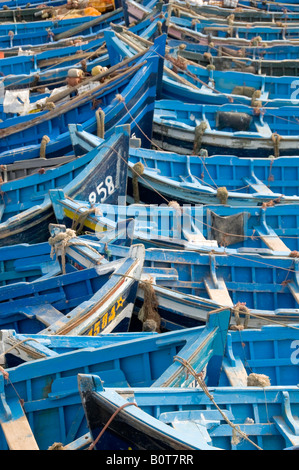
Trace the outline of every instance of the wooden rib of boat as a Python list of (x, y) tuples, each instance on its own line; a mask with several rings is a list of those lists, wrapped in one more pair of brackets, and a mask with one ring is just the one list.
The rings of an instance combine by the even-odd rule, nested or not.
[[(1, 399), (1, 427), (10, 426), (11, 430), (0, 434), (0, 446), (2, 450), (20, 445), (14, 438), (18, 423), (17, 419), (18, 401), (16, 394), (23, 399), (23, 419), (26, 419), (39, 450), (45, 450), (56, 442), (61, 442), (65, 447), (77, 439), (84, 438), (88, 430), (77, 385), (77, 374), (81, 372), (101, 374), (107, 385), (116, 386), (145, 386), (150, 387), (154, 384), (161, 388), (164, 383), (177, 390), (188, 385), (192, 386), (192, 376), (187, 377), (183, 366), (173, 360), (178, 353), (194, 366), (198, 372), (206, 370), (206, 380), (212, 384), (218, 381), (225, 344), (225, 338), (230, 314), (230, 310), (226, 310), (210, 314), (208, 326), (160, 335), (143, 335), (134, 339), (107, 344), (100, 347), (95, 346), (100, 342), (97, 338), (87, 338), (88, 347), (76, 349), (73, 351), (42, 359), (34, 360), (6, 370), (9, 375), (9, 381), (5, 384), (1, 373), (0, 377)], [(77, 343), (77, 339), (68, 335), (69, 345)], [(64, 341), (61, 337), (60, 343)]]
[[(254, 387), (246, 388), (218, 387), (206, 389), (183, 389), (133, 388), (129, 391), (124, 388), (106, 388), (98, 375), (79, 374), (78, 381), (83, 406), (93, 442), (92, 448), (99, 450), (148, 450), (152, 451), (229, 450), (277, 450), (298, 444), (297, 416), (298, 412), (299, 391), (297, 386), (275, 387)], [(115, 412), (114, 420), (107, 422)], [(215, 402), (218, 408), (211, 409)], [(105, 432), (101, 433), (106, 423)], [(243, 433), (237, 433), (236, 428)]]

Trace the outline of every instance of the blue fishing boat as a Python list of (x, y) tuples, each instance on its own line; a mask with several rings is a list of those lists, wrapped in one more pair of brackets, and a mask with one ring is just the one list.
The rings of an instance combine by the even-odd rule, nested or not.
[(92, 16), (80, 16), (82, 17), (67, 19), (49, 19), (31, 22), (23, 22), (1, 23), (0, 26), (0, 37), (7, 35), (10, 31), (14, 35), (23, 34), (28, 33), (28, 36), (39, 31), (43, 31), (56, 28), (62, 28), (69, 29), (72, 27), (79, 26), (90, 21), (96, 18)]
[[(191, 103), (219, 105), (229, 103), (242, 104), (253, 106), (257, 103), (264, 107), (297, 106), (298, 102), (294, 88), (295, 76), (274, 77), (231, 71), (226, 72), (208, 69), (187, 63), (179, 65), (177, 58), (167, 55), (164, 65), (164, 70), (162, 82), (162, 98), (182, 101)], [(141, 49), (146, 47), (131, 33), (124, 30), (121, 34), (110, 31), (105, 32), (105, 39), (112, 66), (128, 56), (132, 56)]]
[[(228, 255), (205, 254), (194, 251), (187, 251), (156, 248), (146, 249), (143, 273), (143, 279), (152, 282), (152, 287), (157, 299), (158, 306), (157, 310), (160, 316), (163, 327), (167, 330), (194, 326), (206, 321), (206, 314), (214, 308), (228, 306), (232, 309), (231, 325), (247, 325), (251, 328), (259, 327), (274, 320), (283, 323), (297, 322), (298, 316), (298, 302), (297, 267), (298, 259), (274, 257), (270, 259), (259, 255)], [(115, 255), (118, 257), (129, 250), (125, 247), (114, 246), (110, 249), (112, 260)], [(139, 287), (136, 305), (136, 309), (141, 308), (145, 293)]]
[(230, 331), (227, 336), (226, 351), (219, 385), (224, 386), (242, 387), (247, 387), (252, 379), (258, 379), (260, 375), (262, 380), (266, 380), (273, 386), (277, 386), (298, 385), (298, 329), (296, 325), (267, 325), (257, 330)]
[[(246, 7), (230, 8), (228, 6), (204, 3), (200, 6), (194, 2), (190, 2), (190, 6), (192, 10), (199, 14), (207, 16), (216, 16), (219, 18), (225, 18), (232, 13), (237, 21), (257, 22), (270, 21), (274, 21), (289, 22), (298, 21), (298, 10), (291, 11), (288, 7), (284, 8), (281, 4), (277, 5), (277, 2), (269, 3), (266, 6), (269, 10), (265, 9), (265, 4), (262, 3), (260, 8), (251, 5), (250, 8)], [(175, 4), (185, 8), (189, 8), (184, 4), (186, 3), (179, 0), (176, 0)], [(274, 10), (270, 11), (270, 6), (279, 6), (281, 10)]]
[[(0, 48), (19, 47), (25, 45), (36, 45), (43, 44), (70, 37), (76, 37), (80, 35), (84, 37), (98, 33), (109, 27), (110, 22), (121, 23), (123, 20), (123, 13), (121, 8), (112, 12), (106, 13), (97, 17), (88, 18), (84, 17), (75, 19), (63, 20), (67, 22), (65, 26), (61, 25), (56, 26), (54, 21), (53, 27), (44, 27), (38, 28), (33, 25), (37, 24), (34, 21), (31, 25), (32, 32), (22, 32), (22, 28), (16, 35), (12, 30), (12, 34), (4, 34), (0, 35)], [(76, 27), (72, 25), (78, 23)]]
[(0, 70), (4, 76), (11, 75), (26, 75), (36, 73), (41, 73), (51, 66), (51, 67), (66, 66), (72, 66), (75, 62), (82, 60), (81, 55), (88, 52), (88, 56), (102, 46), (104, 42), (104, 38), (99, 38), (84, 44), (75, 45), (54, 49), (52, 49), (32, 55), (18, 55), (1, 59)]
[[(168, 203), (174, 200), (182, 204), (225, 204), (238, 207), (257, 206), (265, 203), (272, 204), (298, 204), (298, 158), (294, 156), (289, 158), (283, 157), (273, 159), (267, 158), (238, 158), (234, 156), (224, 156), (220, 155), (208, 157), (203, 152), (198, 156), (182, 155), (175, 153), (145, 149), (131, 146), (129, 152), (129, 179), (128, 192), (132, 196), (133, 192), (131, 178), (137, 175), (133, 165), (140, 175), (138, 182), (140, 201), (150, 204), (155, 203)], [(89, 151), (99, 144), (99, 139), (83, 130), (82, 126), (72, 125), (69, 129), (75, 155), (80, 156)]]
[(96, 237), (89, 234), (77, 236), (74, 230), (67, 230), (65, 226), (54, 224), (49, 224), (48, 241), (39, 243), (25, 243), (0, 247), (0, 285), (5, 286), (21, 282), (25, 283), (29, 283), (38, 279), (41, 280), (48, 279), (64, 272), (70, 272), (75, 269), (80, 259), (79, 269), (94, 267), (98, 264), (104, 264), (110, 262), (100, 254), (98, 254), (92, 247), (92, 243), (97, 242), (106, 243), (131, 247), (133, 241), (127, 236), (128, 230), (128, 225), (134, 228), (134, 220), (130, 219), (118, 223), (116, 227), (112, 230), (106, 230), (99, 234), (98, 232)]
[(50, 357), (56, 357), (62, 354), (78, 351), (88, 348), (94, 348), (94, 349), (117, 345), (124, 342), (128, 343), (133, 340), (150, 337), (157, 334), (157, 332), (129, 332), (107, 333), (101, 333), (96, 336), (77, 336), (55, 335), (29, 334), (19, 334), (14, 330), (0, 330), (0, 349), (3, 360), (1, 364), (5, 369), (17, 366), (22, 363)]
[[(48, 240), (48, 224), (55, 221), (51, 201), (48, 194), (49, 189), (59, 186), (64, 187), (65, 193), (73, 197), (88, 200), (90, 193), (99, 201), (103, 199), (117, 204), (118, 197), (126, 195), (127, 165), (129, 138), (130, 130), (129, 126), (120, 126), (115, 129), (115, 134), (81, 158), (73, 159), (67, 163), (59, 165), (60, 160), (52, 159), (59, 166), (47, 170), (42, 167), (33, 174), (20, 178), (15, 179), (2, 185), (3, 199), (1, 206), (0, 241), (0, 246), (22, 243), (37, 243)], [(21, 162), (21, 167), (26, 167), (26, 163)], [(5, 169), (9, 170), (10, 164)], [(11, 173), (15, 173), (12, 168)]]
[(222, 154), (227, 155), (233, 153), (239, 157), (254, 157), (285, 156), (298, 155), (298, 141), (299, 137), (298, 118), (298, 107), (262, 108), (253, 108), (248, 106), (235, 104), (226, 104), (221, 106), (207, 105), (200, 105), (171, 100), (156, 101), (153, 128), (153, 141), (160, 149), (180, 153), (190, 153), (196, 149), (206, 149), (210, 155)]
[[(131, 122), (131, 131), (141, 138), (145, 147), (150, 145), (145, 135), (151, 137), (154, 102), (159, 85), (162, 70), (160, 64), (163, 59), (166, 35), (162, 35), (155, 41), (155, 45), (146, 52), (135, 56), (136, 65), (120, 70), (122, 66), (126, 66), (133, 62), (134, 58), (120, 64), (116, 68), (112, 68), (97, 77), (104, 78), (117, 69), (120, 73), (89, 91), (85, 92), (66, 102), (59, 104), (53, 109), (10, 119), (0, 124), (1, 143), (0, 148), (1, 153), (0, 158), (1, 164), (11, 163), (17, 160), (39, 157), (42, 138), (46, 134), (50, 140), (46, 146), (45, 157), (49, 157), (65, 155), (72, 150), (68, 128), (68, 124), (73, 122), (82, 123), (85, 129), (92, 133), (98, 133), (102, 137), (108, 137), (112, 134), (114, 126)], [(96, 100), (101, 100), (101, 109), (95, 109)], [(94, 80), (90, 79), (87, 84)]]
[[(296, 44), (298, 40), (298, 27), (292, 26), (286, 29), (279, 27), (250, 26), (249, 28), (236, 28), (238, 33), (240, 33), (240, 38), (237, 33), (233, 38), (227, 33), (235, 31), (233, 27), (221, 25), (217, 28), (217, 26), (212, 26), (208, 27), (204, 24), (204, 30), (196, 30), (201, 28), (201, 24), (196, 22), (192, 23), (192, 20), (177, 18), (172, 16), (169, 21), (168, 33), (171, 38), (186, 40), (195, 43), (208, 45), (210, 43), (220, 46), (252, 46), (256, 42), (256, 38), (260, 38), (259, 42), (270, 47), (273, 46)], [(219, 34), (223, 30), (224, 35)], [(246, 32), (249, 37), (249, 39), (246, 38)], [(217, 31), (218, 34), (212, 34)]]
[[(156, 323), (161, 323), (161, 328), (166, 331), (197, 326), (205, 323), (209, 312), (222, 307), (230, 307), (232, 311), (231, 325), (242, 325), (257, 328), (274, 320), (284, 323), (298, 322), (298, 284), (297, 280), (298, 264), (298, 257), (269, 257), (256, 254), (237, 254), (229, 253), (215, 254), (212, 249), (208, 254), (194, 251), (167, 249), (163, 248), (146, 248), (142, 277), (143, 286), (139, 288), (135, 305), (140, 327), (146, 322), (146, 316), (142, 307), (145, 300), (156, 306)], [(95, 236), (87, 244), (111, 262), (128, 256), (129, 247), (118, 244), (108, 244), (108, 253), (106, 243), (95, 240)], [(84, 256), (74, 265), (78, 269), (86, 268), (86, 260)], [(88, 266), (92, 265), (92, 257), (90, 257)], [(4, 286), (3, 293), (8, 286)]]
[[(249, 24), (249, 25), (232, 22), (232, 24), (223, 24), (219, 23), (212, 17), (207, 19), (199, 17), (199, 19), (181, 15), (178, 17), (172, 15), (170, 19), (171, 23), (184, 29), (184, 30), (197, 32), (203, 37), (209, 35), (210, 39), (209, 42), (214, 41), (215, 40), (217, 44), (219, 40), (226, 39), (227, 44), (242, 40), (250, 42), (251, 41), (258, 37), (263, 41), (270, 45), (277, 41), (297, 41), (299, 32), (298, 23), (279, 26), (275, 24)], [(188, 31), (185, 35), (188, 36)]]
[(202, 66), (212, 68), (221, 71), (226, 71), (231, 70), (270, 76), (296, 76), (298, 71), (298, 46), (294, 45), (287, 45), (266, 47), (262, 44), (253, 47), (235, 46), (233, 45), (221, 46), (211, 43), (208, 45), (203, 45), (183, 40), (178, 40), (169, 38), (168, 43), (171, 53), (174, 57), (178, 56), (199, 64)]
[(293, 445), (298, 445), (298, 432), (296, 423), (298, 411), (299, 391), (297, 386), (256, 388), (219, 387), (199, 389), (147, 388), (131, 388), (129, 392), (124, 388), (109, 388), (103, 385), (100, 376), (84, 374), (79, 374), (78, 378), (79, 388), (86, 417), (93, 441), (90, 448), (98, 450), (147, 450), (151, 451), (190, 450), (281, 450)]
[(73, 270), (57, 276), (25, 283), (21, 282), (0, 287), (1, 316), (0, 323), (2, 329), (14, 329), (19, 333), (32, 333), (84, 335), (95, 335), (103, 331), (127, 331), (129, 326), (135, 300), (137, 288), (142, 270), (144, 255), (144, 245), (135, 245), (130, 248), (127, 257), (120, 259), (118, 263), (104, 263), (102, 267), (97, 253), (94, 254), (94, 267), (80, 270)]
[[(66, 78), (70, 67), (75, 67), (81, 69), (90, 76), (93, 67), (99, 65), (106, 67), (110, 66), (109, 56), (103, 48), (104, 39), (93, 40), (89, 46), (89, 52), (84, 52), (86, 46), (72, 46), (59, 49), (56, 51), (52, 50), (34, 55), (34, 62), (31, 56), (18, 56), (1, 59), (0, 70), (5, 76), (2, 83), (6, 90), (19, 90), (25, 88), (30, 88), (29, 98), (37, 100), (50, 94), (41, 94), (37, 90), (45, 91), (41, 88), (47, 86), (48, 90), (52, 90), (56, 86), (60, 86)], [(5, 110), (5, 96), (1, 101), (1, 106), (2, 114)], [(13, 117), (12, 113), (8, 115), (3, 114), (0, 118), (5, 119)]]
[[(107, 385), (130, 387), (134, 386), (149, 387), (155, 385), (162, 388), (164, 383), (177, 390), (182, 387), (192, 386), (193, 378), (185, 374), (185, 369), (173, 359), (178, 353), (200, 373), (202, 369), (206, 370), (206, 381), (212, 384), (218, 380), (225, 344), (225, 340), (230, 313), (228, 309), (210, 315), (208, 324), (204, 327), (159, 335), (148, 335), (122, 342), (111, 343), (101, 347), (93, 347), (91, 343), (98, 344), (97, 338), (89, 338), (89, 347), (50, 357), (25, 363), (13, 368), (5, 369), (10, 379), (6, 382), (0, 373), (1, 402), (3, 406), (1, 414), (0, 449), (15, 449), (22, 445), (15, 437), (21, 434), (25, 440), (29, 427), (32, 440), (27, 446), (27, 450), (33, 448), (29, 445), (45, 450), (55, 442), (59, 442), (66, 446), (76, 440), (84, 437), (89, 431), (82, 407), (76, 375), (80, 372), (101, 374)], [(19, 396), (23, 401), (22, 420), (20, 414)], [(21, 420), (26, 422), (26, 434), (21, 425)], [(73, 338), (68, 336), (70, 346)]]
[(245, 253), (260, 254), (266, 256), (295, 256), (299, 251), (298, 225), (299, 205), (278, 205), (270, 207), (231, 207), (226, 205), (186, 207), (182, 206), (168, 207), (151, 204), (146, 205), (142, 204), (120, 205), (120, 197), (118, 205), (108, 204), (94, 204), (65, 197), (62, 190), (50, 190), (50, 196), (57, 222), (71, 228), (78, 226), (78, 219), (82, 219), (82, 214), (86, 214), (86, 218), (80, 225), (80, 233), (93, 232), (99, 235), (106, 227), (115, 230), (119, 222), (129, 219), (135, 222), (133, 231), (128, 225), (128, 233), (123, 235), (133, 239), (135, 243), (141, 242), (147, 247), (161, 247), (177, 249), (191, 249), (196, 251), (232, 254)]

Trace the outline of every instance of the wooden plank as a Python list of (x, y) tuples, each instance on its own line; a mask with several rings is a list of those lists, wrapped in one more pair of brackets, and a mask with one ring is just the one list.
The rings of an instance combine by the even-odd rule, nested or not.
[(13, 420), (13, 419), (6, 422), (2, 422), (1, 425), (3, 431), (9, 448), (11, 450), (39, 450), (38, 446), (29, 424), (25, 415), (24, 414), (17, 419)]
[(49, 326), (57, 321), (63, 319), (61, 318), (65, 319), (65, 315), (64, 315), (54, 307), (50, 304), (45, 304), (47, 305), (33, 305), (27, 308), (22, 309), (22, 312), (26, 314), (28, 312), (29, 315), (35, 315), (36, 319), (43, 323), (44, 325)]
[(276, 427), (283, 437), (288, 441), (289, 441), (290, 445), (295, 446), (299, 446), (299, 436), (293, 433), (292, 431), (285, 421), (282, 416), (273, 416), (273, 420), (276, 426)]
[(231, 386), (236, 387), (247, 387), (247, 373), (245, 368), (243, 364), (240, 359), (236, 359), (236, 365), (234, 366), (229, 365), (228, 361), (225, 358), (223, 361), (223, 369), (228, 379)]
[(297, 285), (296, 286), (294, 282), (290, 282), (292, 283), (288, 283), (288, 286), (294, 298), (299, 305), (299, 289)]
[(268, 227), (264, 228), (261, 226), (255, 226), (254, 229), (257, 233), (261, 239), (271, 250), (276, 251), (288, 252), (289, 253), (291, 251), (280, 238), (272, 228), (267, 226)]
[(249, 178), (244, 178), (244, 180), (252, 189), (258, 193), (260, 193), (274, 195), (273, 191), (268, 187), (261, 181), (257, 179), (255, 180), (257, 181), (253, 181)]
[(209, 295), (210, 299), (216, 302), (222, 306), (224, 306), (233, 307), (233, 303), (231, 299), (225, 283), (223, 279), (218, 279), (218, 283), (219, 287), (218, 288), (214, 286), (214, 285), (210, 279), (204, 279), (205, 286)]

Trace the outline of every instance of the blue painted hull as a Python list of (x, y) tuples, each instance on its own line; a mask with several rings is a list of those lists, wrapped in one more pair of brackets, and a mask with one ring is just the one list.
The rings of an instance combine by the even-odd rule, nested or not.
[[(36, 120), (30, 115), (12, 119), (0, 126), (1, 141), (0, 148), (1, 153), (0, 160), (3, 164), (12, 162), (21, 159), (34, 158), (39, 156), (41, 139), (46, 133), (51, 139), (46, 149), (46, 157), (65, 155), (72, 150), (68, 129), (68, 125), (74, 122), (81, 123), (88, 132), (97, 133), (97, 125), (95, 111), (93, 107), (93, 99), (102, 99), (102, 108), (105, 114), (105, 138), (109, 137), (113, 131), (114, 126), (127, 123), (131, 123), (131, 131), (141, 138), (145, 146), (149, 146), (149, 141), (143, 135), (151, 136), (153, 110), (159, 78), (157, 71), (160, 70), (159, 62), (165, 46), (165, 36), (160, 37), (153, 49), (159, 51), (156, 56), (150, 51), (141, 58), (139, 63), (146, 59), (148, 63), (133, 75), (128, 71), (124, 77), (115, 80), (114, 84), (109, 86), (97, 92), (93, 92), (85, 103), (78, 102), (77, 106), (51, 119), (51, 115), (55, 115), (55, 111), (40, 113), (41, 122), (35, 126)], [(115, 94), (121, 94), (125, 101), (125, 105), (115, 99)], [(17, 132), (16, 124), (29, 126)], [(9, 149), (14, 151), (7, 151)]]
[[(153, 150), (135, 148), (131, 147), (129, 161), (130, 170), (129, 174), (132, 178), (134, 165), (141, 162), (144, 168), (142, 175), (138, 180), (140, 200), (149, 204), (155, 203), (160, 204), (174, 200), (182, 204), (220, 204), (220, 199), (217, 194), (217, 188), (227, 187), (227, 199), (225, 203), (230, 206), (246, 207), (251, 206), (258, 206), (271, 200), (284, 204), (298, 204), (299, 200), (298, 173), (298, 157), (269, 159), (253, 158), (248, 159), (222, 155), (207, 157), (192, 156)], [(92, 149), (99, 143), (99, 139), (83, 131), (82, 126), (72, 126), (70, 130), (74, 151), (77, 156), (84, 154)], [(130, 177), (128, 191), (131, 196), (133, 192)]]
[[(263, 108), (263, 112), (255, 113), (254, 108), (235, 104), (218, 106), (208, 105), (197, 105), (169, 100), (156, 101), (153, 128), (153, 140), (160, 149), (180, 153), (198, 153), (200, 149), (205, 149), (209, 155), (229, 155), (233, 153), (240, 157), (259, 158), (274, 156), (287, 156), (298, 155), (298, 138), (299, 138), (297, 121), (298, 107)], [(206, 127), (200, 135), (200, 125), (203, 120)]]
[[(80, 374), (78, 379), (82, 402), (94, 443), (92, 447), (98, 450), (123, 451), (128, 449), (156, 451), (225, 450), (277, 450), (289, 447), (291, 441), (298, 443), (298, 439), (295, 421), (298, 410), (299, 391), (297, 387), (268, 387), (264, 389), (256, 387), (244, 388), (216, 387), (205, 392), (199, 388), (191, 390), (186, 389), (175, 390), (168, 388), (161, 390), (154, 388), (139, 389), (133, 388), (131, 397), (125, 397), (123, 388), (104, 388), (99, 376)], [(109, 423), (101, 439), (96, 439), (109, 419), (117, 410), (118, 412)], [(244, 434), (233, 433), (233, 426), (237, 426)], [(220, 409), (211, 409), (211, 399), (215, 402)], [(286, 422), (292, 427), (284, 433)], [(119, 410), (122, 405), (127, 408)], [(132, 406), (133, 399), (136, 406)]]
[[(39, 448), (43, 450), (58, 441), (66, 445), (87, 433), (88, 429), (82, 406), (77, 383), (77, 374), (82, 372), (102, 374), (106, 384), (113, 386), (150, 386), (154, 384), (159, 387), (158, 383), (168, 383), (170, 387), (188, 386), (192, 381), (192, 377), (187, 377), (181, 365), (173, 361), (173, 357), (178, 353), (183, 357), (192, 362), (194, 368), (200, 372), (207, 364), (211, 383), (217, 378), (216, 369), (219, 374), (219, 361), (224, 351), (224, 343), (229, 317), (229, 311), (222, 311), (211, 315), (209, 325), (203, 328), (160, 335), (141, 336), (130, 340), (107, 344), (97, 348), (98, 338), (90, 338), (88, 347), (54, 357), (36, 360), (7, 370), (10, 380), (5, 386), (2, 374), (0, 378), (1, 398), (6, 410), (9, 406), (13, 415), (16, 408), (14, 401), (16, 390), (24, 401), (24, 410)], [(7, 443), (0, 429), (0, 449), (7, 449)], [(10, 419), (4, 412), (1, 416), (3, 423)], [(69, 336), (70, 345), (74, 340)]]
[(271, 386), (286, 386), (298, 384), (299, 377), (298, 372), (298, 330), (295, 325), (289, 325), (289, 327), (285, 327), (277, 325), (268, 325), (258, 330), (244, 330), (240, 332), (229, 331), (227, 338), (226, 351), (222, 372), (219, 384), (222, 386), (236, 386), (238, 381), (240, 386), (247, 386), (247, 380), (250, 373), (266, 375), (270, 382)]
[[(88, 199), (91, 193), (95, 193), (95, 198), (102, 197), (103, 193), (98, 194), (94, 192), (99, 182), (105, 182), (107, 178), (111, 181), (110, 194), (106, 191), (105, 197), (112, 202), (117, 202), (119, 196), (126, 194), (126, 188), (128, 148), (129, 137), (128, 130), (121, 127), (116, 130), (116, 134), (107, 141), (112, 146), (123, 154), (122, 158), (118, 157), (118, 165), (115, 167), (115, 152), (103, 144), (93, 150), (82, 159), (78, 159), (44, 173), (39, 173), (7, 183), (7, 203), (3, 213), (3, 221), (0, 225), (0, 246), (21, 243), (36, 243), (48, 240), (48, 224), (55, 221), (52, 206), (48, 194), (49, 189), (54, 186), (64, 186), (68, 195), (73, 198)], [(22, 194), (22, 201), (19, 200)]]

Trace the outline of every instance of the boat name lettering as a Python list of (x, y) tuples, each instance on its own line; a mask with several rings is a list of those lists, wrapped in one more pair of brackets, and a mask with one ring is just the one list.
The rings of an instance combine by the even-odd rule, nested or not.
[(93, 326), (86, 335), (91, 336), (95, 336), (97, 335), (106, 328), (106, 326), (110, 324), (114, 319), (117, 314), (116, 312), (124, 305), (125, 299), (122, 298), (124, 297), (120, 297), (115, 303), (112, 308), (105, 313)]

